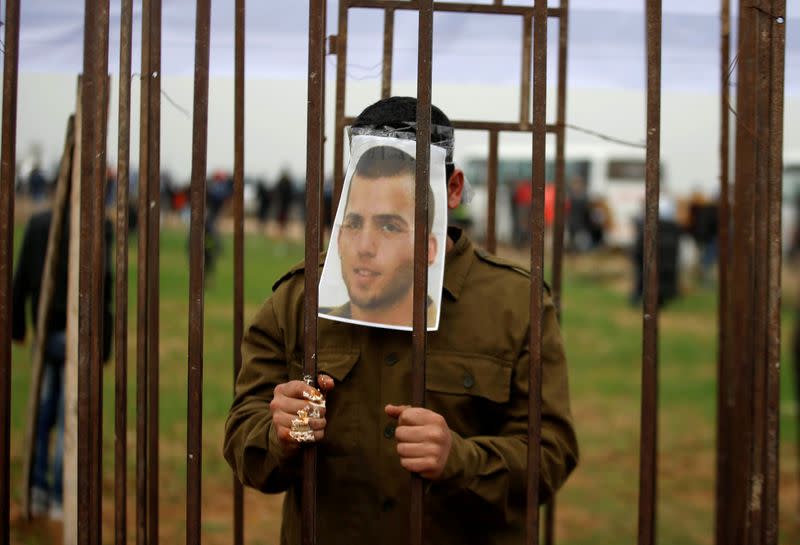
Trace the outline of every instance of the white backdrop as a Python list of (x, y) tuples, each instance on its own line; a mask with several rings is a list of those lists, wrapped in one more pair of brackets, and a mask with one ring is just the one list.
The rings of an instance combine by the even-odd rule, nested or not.
[[(571, 87), (640, 89), (645, 85), (644, 0), (571, 0), (569, 82)], [(511, 84), (519, 81), (521, 17), (467, 14), (437, 13), (435, 23), (433, 80), (440, 83), (491, 84)], [(718, 90), (719, 22), (717, 0), (669, 0), (664, 3), (663, 32), (663, 82), (666, 89), (712, 92)], [(248, 77), (293, 80), (306, 78), (308, 2), (304, 0), (264, 0), (247, 2), (247, 39), (246, 68)], [(79, 73), (82, 63), (83, 2), (79, 0), (26, 0), (22, 2), (20, 55), (22, 70), (29, 72)], [(168, 75), (192, 75), (194, 62), (195, 0), (163, 0), (163, 72)], [(352, 9), (349, 22), (348, 77), (352, 80), (380, 79), (382, 32), (382, 13), (376, 10)], [(211, 75), (224, 76), (233, 73), (234, 0), (219, 0), (212, 3)], [(396, 81), (414, 81), (416, 74), (416, 15), (408, 10), (396, 12), (394, 74)], [(800, 14), (788, 12), (787, 28), (786, 82), (788, 95), (796, 94), (800, 86)], [(110, 70), (115, 73), (119, 55), (119, 1), (111, 1)], [(141, 2), (134, 1), (134, 67), (139, 66), (139, 53)], [(338, 9), (336, 0), (328, 0), (328, 34), (335, 33)], [(549, 48), (552, 61), (556, 50), (556, 19), (551, 19)], [(335, 60), (329, 56), (329, 77), (334, 76)], [(531, 0), (506, 0), (510, 4), (531, 4)], [(472, 3), (490, 4), (492, 0), (479, 0)]]

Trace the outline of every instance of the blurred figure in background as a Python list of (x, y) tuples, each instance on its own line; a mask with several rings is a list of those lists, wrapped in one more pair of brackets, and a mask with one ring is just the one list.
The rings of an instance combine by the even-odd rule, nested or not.
[(285, 235), (291, 206), (293, 200), (294, 192), (293, 185), (288, 170), (284, 169), (281, 173), (278, 181), (275, 187), (275, 194), (278, 206), (278, 217), (277, 217), (281, 236)]
[[(662, 306), (679, 295), (679, 243), (682, 230), (676, 219), (676, 206), (672, 199), (662, 195), (659, 202), (658, 239), (658, 306)], [(634, 273), (634, 288), (630, 300), (632, 305), (640, 305), (643, 297), (644, 269), (644, 214), (636, 219), (636, 239), (634, 243), (632, 254)]]
[[(46, 325), (38, 322), (38, 309), (52, 214), (51, 209), (40, 212), (31, 217), (26, 227), (13, 280), (13, 298), (12, 339), (18, 342), (25, 341), (28, 312), (34, 329), (44, 327), (44, 354), (37, 420), (35, 425), (30, 497), (32, 515), (36, 517), (47, 515), (55, 519), (63, 518), (63, 460), (64, 392), (63, 374), (66, 349), (67, 309), (67, 283), (69, 252), (70, 213), (68, 204), (63, 219), (60, 237), (54, 258), (55, 276), (49, 316)], [(111, 306), (112, 285), (110, 251), (112, 240), (112, 227), (110, 221), (105, 220), (103, 323), (109, 325), (103, 328), (103, 361), (107, 361), (110, 354), (113, 328)], [(51, 449), (51, 434), (55, 431), (55, 449)]]
[(257, 215), (257, 217), (261, 231), (264, 233), (268, 219), (271, 201), (271, 192), (267, 185), (266, 180), (259, 178), (256, 182)]
[(703, 284), (708, 285), (712, 283), (714, 267), (717, 261), (718, 245), (718, 203), (708, 199), (701, 194), (694, 193), (689, 206), (689, 231), (698, 249), (700, 270), (700, 279)]

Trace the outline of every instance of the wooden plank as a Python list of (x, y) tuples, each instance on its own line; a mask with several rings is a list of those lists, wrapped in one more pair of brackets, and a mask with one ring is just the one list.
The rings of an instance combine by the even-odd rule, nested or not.
[(64, 150), (61, 159), (56, 189), (41, 281), (37, 315), (38, 326), (34, 328), (32, 344), (31, 379), (29, 390), (24, 446), (23, 473), (25, 484), (23, 488), (23, 510), (26, 518), (31, 518), (31, 501), (30, 492), (35, 444), (36, 423), (38, 419), (41, 384), (43, 371), (47, 326), (50, 317), (56, 280), (58, 251), (62, 234), (62, 227), (70, 186), (71, 155), (74, 144), (74, 116), (68, 119)]
[[(64, 375), (64, 460), (63, 465), (64, 475), (63, 488), (64, 498), (63, 545), (78, 545), (77, 518), (78, 485), (77, 478), (77, 389), (78, 337), (78, 295), (79, 267), (80, 215), (72, 212), (70, 219), (70, 233), (67, 302), (67, 329), (66, 352)], [(72, 165), (72, 181), (76, 182), (80, 180), (82, 115), (81, 98), (81, 82), (79, 76), (77, 87), (75, 126), (75, 142)], [(79, 183), (71, 183), (71, 210), (79, 211), (81, 194)]]

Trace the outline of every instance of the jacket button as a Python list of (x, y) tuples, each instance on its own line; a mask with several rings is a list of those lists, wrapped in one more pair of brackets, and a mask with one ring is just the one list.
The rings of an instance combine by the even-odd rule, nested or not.
[(390, 439), (394, 437), (396, 425), (394, 424), (389, 424), (385, 427), (384, 432), (384, 437), (388, 439)]
[(463, 376), (463, 386), (468, 389), (473, 387), (475, 383), (475, 379), (474, 378), (470, 373), (466, 372)]
[(392, 499), (386, 499), (382, 504), (382, 511), (384, 512), (388, 512), (394, 509), (396, 504), (396, 502)]
[(385, 361), (386, 365), (391, 367), (395, 365), (399, 360), (399, 356), (397, 353), (393, 352), (386, 356)]

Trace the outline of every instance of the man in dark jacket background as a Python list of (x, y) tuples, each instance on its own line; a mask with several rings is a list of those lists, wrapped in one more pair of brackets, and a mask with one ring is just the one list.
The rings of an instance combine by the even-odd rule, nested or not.
[[(44, 353), (38, 413), (35, 427), (30, 496), (32, 516), (42, 516), (48, 513), (51, 518), (59, 519), (64, 515), (62, 506), (64, 405), (64, 386), (63, 381), (66, 341), (70, 214), (68, 209), (64, 213), (61, 234), (55, 254), (53, 293), (47, 324), (40, 324), (37, 317), (48, 241), (53, 212), (48, 210), (33, 215), (28, 221), (19, 253), (13, 283), (13, 300), (12, 339), (21, 343), (26, 337), (28, 308), (33, 328), (44, 327)], [(110, 253), (112, 231), (111, 222), (105, 221), (105, 256), (103, 326), (103, 357), (105, 362), (110, 354), (112, 333), (111, 298), (112, 287)], [(50, 437), (55, 429), (56, 438), (51, 461), (50, 450)]]

